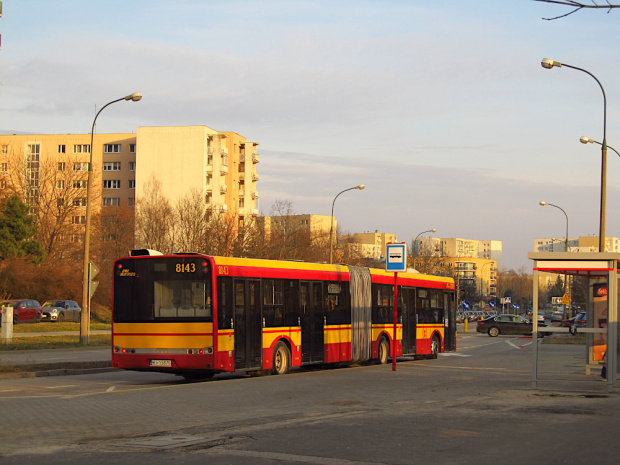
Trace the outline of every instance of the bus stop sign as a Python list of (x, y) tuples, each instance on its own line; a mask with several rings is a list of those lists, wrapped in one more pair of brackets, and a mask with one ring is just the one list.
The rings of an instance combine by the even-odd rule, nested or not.
[(396, 244), (386, 244), (387, 249), (386, 266), (386, 271), (391, 272), (405, 272), (407, 269), (407, 250), (406, 243), (400, 243)]

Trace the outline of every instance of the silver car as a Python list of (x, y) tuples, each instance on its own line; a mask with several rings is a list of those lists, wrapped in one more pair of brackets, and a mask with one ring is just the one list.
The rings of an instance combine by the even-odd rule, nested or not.
[(75, 301), (69, 300), (49, 300), (44, 303), (42, 307), (43, 311), (41, 321), (61, 322), (66, 321), (80, 321), (81, 309)]

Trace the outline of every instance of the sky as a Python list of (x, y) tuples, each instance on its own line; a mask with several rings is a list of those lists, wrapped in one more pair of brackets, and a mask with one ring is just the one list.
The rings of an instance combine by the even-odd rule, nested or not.
[[(342, 233), (377, 231), (395, 234), (407, 244), (421, 232), (437, 228), (432, 236), (503, 241), (503, 267), (531, 272), (533, 262), (527, 258), (536, 238), (565, 238), (566, 220), (560, 209), (539, 206), (541, 199), (564, 209), (569, 219), (569, 237), (599, 235), (601, 146), (578, 143), (581, 135), (602, 142), (605, 115), (602, 89), (589, 74), (566, 67), (545, 69), (539, 64), (544, 57), (590, 71), (603, 84), (607, 101), (607, 144), (620, 150), (620, 10), (583, 10), (553, 22), (542, 19), (568, 13), (570, 8), (527, 0), (150, 0), (114, 1), (88, 0), (3, 0), (3, 16), (0, 20), (0, 133), (89, 133), (96, 111), (108, 102), (137, 91), (144, 95), (140, 103), (117, 103), (97, 119), (97, 133), (131, 133), (141, 126), (205, 125), (218, 131), (233, 131), (259, 144), (259, 211), (267, 216), (276, 200), (290, 201), (296, 214), (330, 215), (334, 197), (344, 189), (365, 183), (366, 189), (349, 191), (338, 197), (333, 210)], [(620, 237), (620, 156), (608, 151), (606, 235)]]

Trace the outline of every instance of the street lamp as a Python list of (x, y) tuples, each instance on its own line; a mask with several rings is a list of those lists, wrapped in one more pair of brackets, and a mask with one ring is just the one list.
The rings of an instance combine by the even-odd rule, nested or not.
[(604, 105), (603, 116), (603, 121), (604, 125), (603, 130), (603, 141), (601, 145), (602, 149), (601, 174), (600, 214), (599, 243), (599, 252), (605, 252), (605, 244), (606, 240), (605, 233), (606, 190), (607, 151), (606, 134), (606, 97), (604, 89), (599, 80), (591, 73), (584, 69), (562, 63), (546, 58), (541, 61), (541, 66), (546, 69), (550, 69), (554, 67), (560, 67), (564, 66), (581, 71), (589, 75), (596, 80), (603, 94)]
[(90, 229), (91, 225), (92, 193), (91, 187), (93, 175), (93, 171), (94, 131), (97, 118), (102, 111), (111, 104), (124, 100), (137, 102), (143, 97), (138, 91), (134, 93), (112, 101), (103, 106), (97, 113), (93, 121), (91, 132), (90, 157), (88, 168), (87, 183), (86, 213), (85, 224), (84, 251), (83, 276), (83, 289), (82, 310), (80, 320), (80, 344), (85, 345), (89, 344), (90, 301), (90, 259), (89, 255), (90, 249)]
[(333, 260), (333, 237), (334, 215), (334, 207), (336, 199), (343, 193), (351, 190), (356, 189), (363, 190), (365, 187), (364, 183), (359, 185), (349, 188), (342, 191), (337, 194), (333, 201), (332, 206), (331, 216), (330, 235), (330, 259), (329, 263), (332, 264)]
[(416, 253), (416, 255), (418, 255), (419, 249), (419, 245), (417, 241), (419, 237), (423, 234), (431, 232), (434, 233), (438, 230), (436, 228), (432, 228), (434, 229), (427, 230), (420, 233), (415, 237), (414, 242)]
[[(580, 142), (584, 144), (591, 143), (595, 143), (599, 145), (603, 145), (601, 143), (590, 138), (583, 136), (580, 138)], [(607, 144), (607, 148), (613, 150), (619, 157), (620, 155), (620, 153), (614, 148), (608, 145)]]
[(566, 218), (566, 228), (565, 247), (565, 251), (567, 252), (569, 251), (568, 238), (568, 217), (566, 213), (562, 208), (558, 206), (544, 201), (541, 201), (538, 203), (542, 206), (551, 206), (556, 208), (562, 211), (564, 214)]

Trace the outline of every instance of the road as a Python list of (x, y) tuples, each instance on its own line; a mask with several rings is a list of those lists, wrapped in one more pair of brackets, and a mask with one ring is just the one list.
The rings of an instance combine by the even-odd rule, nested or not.
[[(338, 465), (436, 463), (449, 464), (598, 463), (616, 463), (620, 447), (615, 439), (620, 418), (620, 399), (618, 392), (606, 393), (605, 384), (593, 376), (581, 384), (565, 381), (549, 382), (543, 389), (531, 390), (531, 338), (501, 336), (497, 338), (472, 333), (459, 336), (457, 354), (443, 354), (436, 360), (400, 360), (394, 373), (389, 365), (379, 365), (297, 370), (288, 375), (256, 377), (225, 375), (206, 382), (189, 382), (171, 375), (117, 371), (90, 375), (0, 380), (0, 408), (3, 425), (0, 444), (1, 464), (151, 464), (271, 464), (294, 463)], [(568, 379), (577, 372), (581, 346), (542, 346), (543, 357), (560, 357)]]

